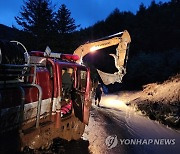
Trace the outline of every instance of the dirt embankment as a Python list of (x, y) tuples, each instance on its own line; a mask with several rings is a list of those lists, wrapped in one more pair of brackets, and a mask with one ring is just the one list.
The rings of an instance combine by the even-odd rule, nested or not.
[(174, 77), (171, 78), (163, 83), (155, 83), (144, 86), (144, 90), (141, 92), (136, 93), (134, 99), (129, 101), (130, 105), (133, 105), (136, 109), (141, 111), (143, 114), (147, 115), (150, 119), (159, 121), (160, 122), (174, 128), (179, 129), (180, 129), (180, 74), (179, 74)]

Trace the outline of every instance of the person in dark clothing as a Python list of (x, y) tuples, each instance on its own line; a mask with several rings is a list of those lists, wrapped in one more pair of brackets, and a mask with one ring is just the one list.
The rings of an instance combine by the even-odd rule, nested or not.
[(72, 72), (73, 70), (70, 68), (64, 68), (62, 72), (63, 76), (62, 74), (62, 94), (61, 109), (60, 108), (61, 112), (61, 118), (66, 118), (66, 117), (71, 115), (72, 111), (72, 93), (73, 87)]
[[(101, 100), (101, 96), (103, 91), (101, 85), (102, 84), (98, 84), (98, 85), (95, 92), (95, 106), (97, 104), (99, 107), (99, 104)], [(98, 105), (97, 102), (97, 100), (98, 101)]]
[(66, 68), (65, 71), (63, 75), (62, 76), (62, 85), (63, 91), (64, 91), (66, 96), (69, 95), (72, 89), (73, 82), (72, 79), (71, 75)]

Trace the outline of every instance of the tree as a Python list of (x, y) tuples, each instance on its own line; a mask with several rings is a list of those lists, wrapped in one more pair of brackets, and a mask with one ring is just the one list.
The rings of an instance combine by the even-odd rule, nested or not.
[(20, 16), (15, 17), (16, 21), (23, 29), (23, 31), (28, 32), (35, 38), (37, 43), (37, 47), (41, 49), (46, 47), (44, 46), (46, 46), (50, 36), (49, 34), (52, 32), (54, 23), (53, 20), (53, 18), (54, 14), (52, 10), (51, 1), (49, 0), (26, 0), (28, 1), (24, 1), (24, 5), (22, 7), (20, 12)]
[(62, 4), (58, 10), (55, 17), (56, 23), (56, 28), (58, 33), (61, 34), (71, 33), (75, 31), (75, 30), (80, 26), (75, 24), (75, 20), (71, 17), (71, 12), (67, 9), (65, 4)]
[(55, 14), (55, 25), (56, 37), (56, 41), (54, 41), (54, 43), (56, 51), (58, 51), (66, 53), (71, 53), (73, 52), (76, 45), (76, 35), (74, 34), (76, 30), (76, 29), (80, 26), (75, 24), (75, 20), (71, 17), (71, 12), (66, 7), (66, 5), (62, 4), (59, 8), (57, 12)]

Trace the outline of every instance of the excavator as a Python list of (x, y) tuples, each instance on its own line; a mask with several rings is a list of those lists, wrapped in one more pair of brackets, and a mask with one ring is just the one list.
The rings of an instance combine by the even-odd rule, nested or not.
[(127, 30), (123, 30), (125, 31), (121, 32), (108, 36), (102, 38), (91, 42), (86, 43), (80, 46), (74, 51), (74, 55), (77, 55), (81, 58), (77, 61), (76, 61), (77, 63), (82, 64), (83, 64), (83, 57), (90, 53), (96, 52), (97, 51), (101, 49), (107, 48), (112, 46), (117, 45), (116, 52), (116, 54), (110, 54), (110, 56), (113, 56), (115, 63), (115, 67), (116, 67), (118, 71), (114, 73), (113, 74), (104, 72), (98, 69), (97, 70), (102, 80), (105, 85), (113, 84), (116, 82), (117, 82), (121, 83), (122, 81), (123, 76), (126, 74), (126, 68), (128, 57), (128, 53), (131, 40), (131, 38)]

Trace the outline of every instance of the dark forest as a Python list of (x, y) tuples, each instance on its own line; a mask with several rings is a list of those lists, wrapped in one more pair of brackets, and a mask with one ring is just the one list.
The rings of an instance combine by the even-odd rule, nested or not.
[[(128, 30), (131, 36), (132, 41), (130, 46), (128, 66), (127, 67), (127, 73), (123, 80), (123, 84), (117, 86), (118, 91), (120, 87), (127, 89), (141, 88), (142, 85), (154, 82), (162, 82), (166, 80), (170, 77), (179, 73), (180, 71), (180, 0), (171, 0), (170, 2), (164, 3), (156, 3), (153, 0), (149, 7), (145, 7), (142, 3), (139, 7), (139, 9), (136, 14), (129, 12), (123, 12), (116, 8), (105, 20), (99, 21), (93, 25), (87, 28), (81, 28), (80, 25), (75, 25), (75, 19), (69, 18), (71, 25), (69, 29), (65, 29), (58, 19), (60, 19), (62, 14), (63, 9), (70, 16), (71, 12), (63, 5), (59, 8), (58, 12), (50, 12), (48, 23), (44, 21), (40, 23), (43, 25), (39, 25), (30, 29), (27, 29), (27, 25), (22, 25), (21, 17), (15, 17), (17, 21), (23, 28), (23, 30), (19, 30), (14, 27), (10, 28), (0, 24), (0, 39), (11, 40), (17, 40), (23, 43), (29, 51), (34, 50), (40, 50), (44, 51), (47, 45), (55, 52), (72, 53), (80, 45), (92, 40), (113, 34), (124, 30)], [(106, 68), (107, 69), (112, 67), (107, 65)], [(94, 65), (98, 65), (95, 61)], [(47, 25), (49, 26), (47, 31)], [(96, 66), (101, 67), (105, 66)]]

